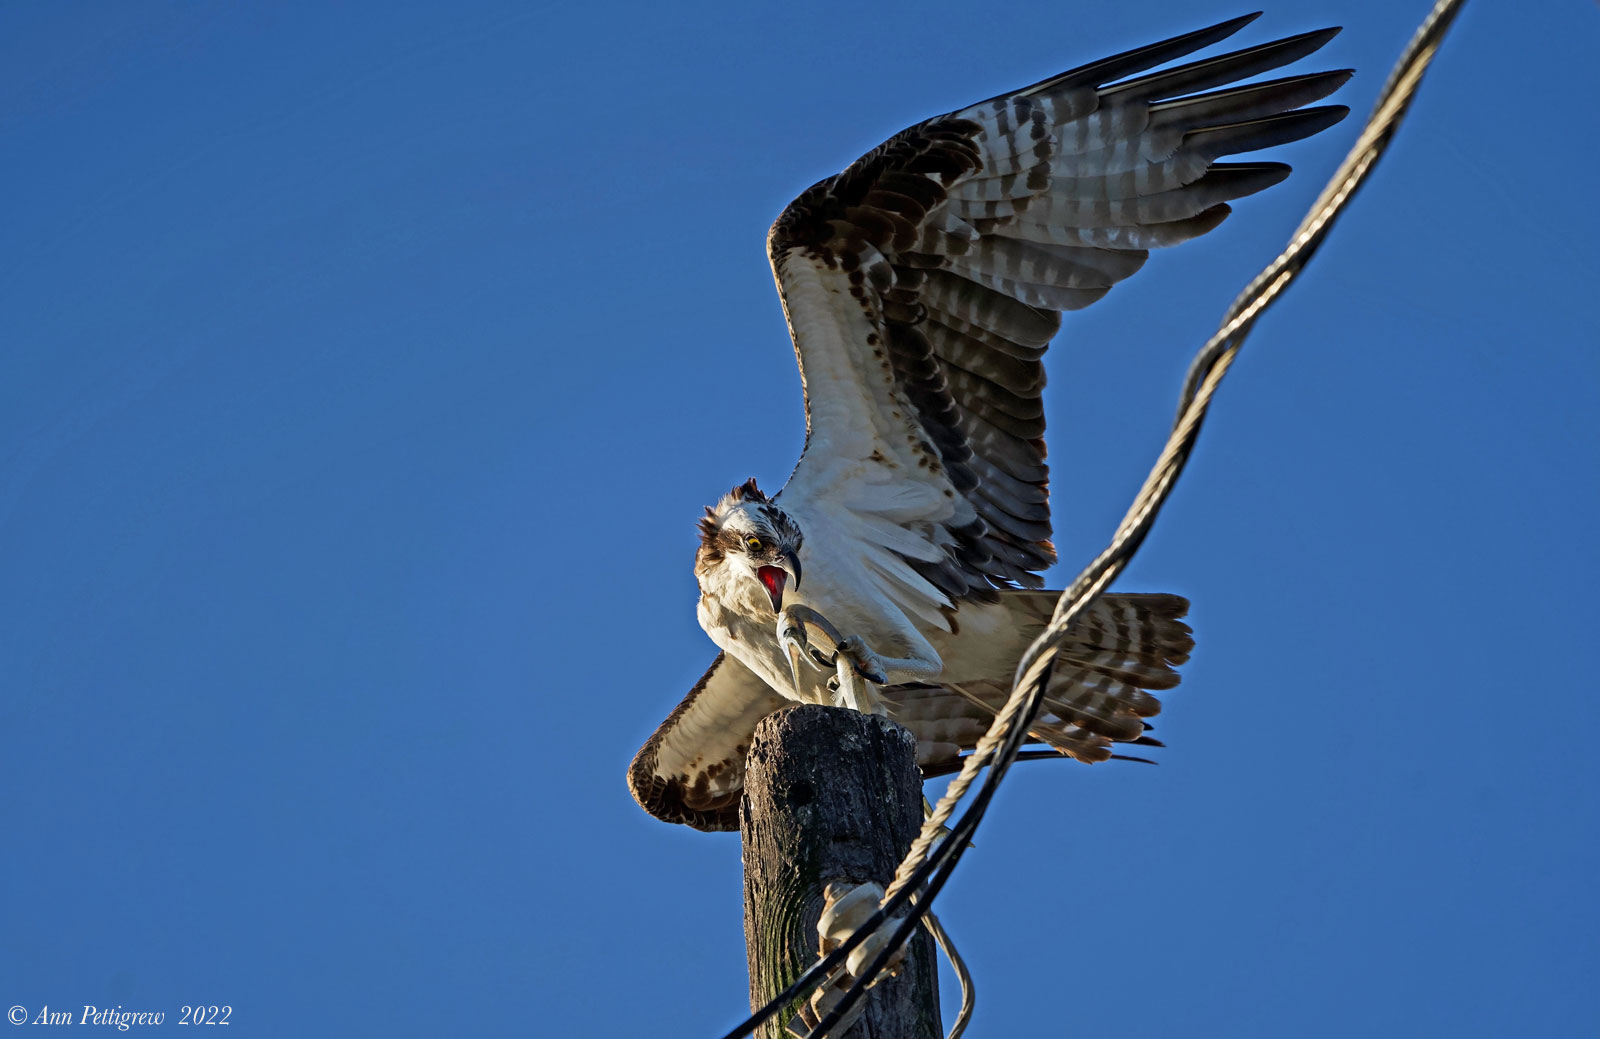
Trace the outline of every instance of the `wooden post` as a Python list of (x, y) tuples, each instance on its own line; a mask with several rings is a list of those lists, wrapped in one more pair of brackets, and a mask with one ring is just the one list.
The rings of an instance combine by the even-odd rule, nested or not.
[[(760, 1008), (817, 957), (817, 925), (826, 885), (833, 880), (887, 884), (922, 822), (921, 775), (915, 764), (915, 739), (908, 731), (885, 718), (834, 707), (800, 705), (772, 713), (757, 726), (748, 756), (741, 821), (745, 878), (745, 923), (752, 1009)], [(835, 1039), (942, 1039), (934, 947), (926, 930), (916, 930), (898, 977), (881, 980), (868, 994), (865, 1014)], [(757, 1034), (762, 1039), (784, 1039), (793, 1008), (770, 1019)]]

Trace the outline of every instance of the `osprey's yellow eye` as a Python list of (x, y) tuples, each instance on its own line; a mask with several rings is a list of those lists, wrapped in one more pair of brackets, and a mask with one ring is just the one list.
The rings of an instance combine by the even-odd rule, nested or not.
[(761, 550), (763, 546), (762, 540), (754, 535), (746, 538), (746, 545), (749, 550), (753, 552), (757, 552)]

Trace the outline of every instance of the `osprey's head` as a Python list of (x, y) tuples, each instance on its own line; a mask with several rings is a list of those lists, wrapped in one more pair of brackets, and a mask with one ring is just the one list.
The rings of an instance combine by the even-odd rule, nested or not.
[(789, 583), (798, 588), (801, 581), (801, 566), (798, 555), (804, 537), (795, 521), (758, 489), (753, 477), (724, 496), (714, 508), (708, 507), (699, 524), (701, 543), (696, 559), (696, 573), (703, 583), (712, 576), (738, 583), (748, 580), (761, 586), (775, 613), (781, 609), (784, 592)]

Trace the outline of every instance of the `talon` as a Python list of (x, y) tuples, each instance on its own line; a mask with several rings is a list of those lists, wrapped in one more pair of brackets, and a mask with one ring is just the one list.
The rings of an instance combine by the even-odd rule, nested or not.
[(838, 651), (846, 656), (852, 663), (856, 674), (865, 680), (878, 685), (887, 684), (887, 678), (877, 661), (877, 657), (859, 636), (851, 636), (838, 643)]
[(801, 686), (799, 668), (799, 660), (806, 655), (807, 646), (802, 628), (790, 624), (787, 616), (781, 615), (778, 622), (778, 641), (789, 664), (790, 675), (793, 688), (797, 693)]
[(803, 622), (786, 612), (780, 616), (778, 623), (778, 638), (790, 659), (791, 665), (797, 664), (799, 657), (803, 657), (820, 671), (831, 669), (832, 661), (825, 658), (810, 644)]
[(815, 610), (805, 605), (796, 603), (786, 608), (784, 612), (789, 615), (793, 621), (801, 625), (810, 624), (818, 628), (829, 641), (839, 642), (843, 637), (833, 625), (823, 616)]
[(818, 671), (826, 673), (835, 670), (837, 656), (831, 657), (811, 644), (806, 628), (807, 623), (816, 626), (829, 640), (836, 640), (839, 635), (829, 622), (814, 610), (801, 604), (791, 604), (780, 611), (777, 622), (777, 639), (789, 665), (791, 681), (797, 693), (802, 687), (799, 662), (803, 660)]

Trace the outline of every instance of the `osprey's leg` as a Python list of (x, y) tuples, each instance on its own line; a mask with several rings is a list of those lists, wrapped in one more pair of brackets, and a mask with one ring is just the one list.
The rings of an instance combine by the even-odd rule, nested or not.
[(944, 663), (926, 642), (911, 647), (912, 654), (901, 658), (884, 658), (874, 652), (860, 636), (852, 635), (840, 640), (835, 665), (837, 673), (827, 684), (834, 693), (836, 705), (849, 707), (864, 713), (885, 714), (883, 703), (871, 686), (916, 681), (941, 674)]
[(899, 658), (883, 657), (874, 652), (860, 636), (852, 635), (841, 640), (838, 645), (840, 655), (848, 658), (854, 663), (856, 670), (863, 678), (880, 685), (889, 683), (891, 675), (896, 684), (937, 676), (943, 671), (943, 662), (929, 645), (913, 646), (911, 655)]
[[(834, 625), (814, 609), (801, 604), (790, 604), (779, 612), (776, 635), (790, 667), (791, 677), (796, 693), (801, 689), (799, 661), (803, 659), (820, 670), (835, 669), (836, 673), (827, 683), (836, 704), (867, 713), (883, 714), (882, 703), (871, 686), (888, 684), (893, 673), (895, 682), (912, 681), (941, 674), (944, 664), (930, 644), (918, 638), (907, 656), (898, 658), (879, 657), (859, 635), (842, 635)], [(813, 646), (806, 630), (809, 624), (837, 647), (832, 657)]]

